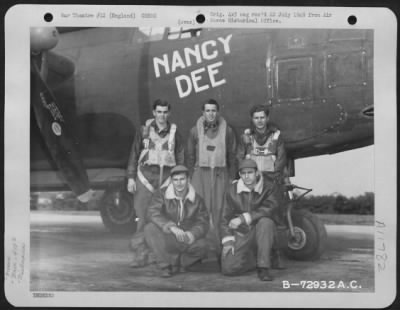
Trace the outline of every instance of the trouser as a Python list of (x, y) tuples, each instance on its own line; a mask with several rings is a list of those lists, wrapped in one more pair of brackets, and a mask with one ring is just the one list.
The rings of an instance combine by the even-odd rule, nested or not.
[(151, 199), (153, 195), (153, 193), (146, 188), (140, 180), (137, 180), (136, 185), (136, 190), (134, 198), (134, 206), (136, 214), (136, 216), (138, 219), (136, 232), (142, 232), (144, 228), (146, 221), (147, 208), (151, 201)]
[(170, 266), (178, 266), (180, 265), (185, 267), (191, 265), (197, 261), (206, 257), (207, 255), (207, 246), (204, 238), (196, 240), (190, 245), (178, 241), (172, 233), (165, 233), (157, 226), (153, 223), (148, 223), (144, 229), (145, 240), (154, 253), (160, 268), (164, 268)]
[(285, 213), (287, 209), (285, 208), (287, 205), (288, 201), (288, 197), (286, 185), (284, 184), (284, 180), (282, 176), (277, 176), (277, 174), (273, 172), (262, 172), (263, 178), (265, 183), (270, 183), (274, 184), (277, 188), (277, 195), (275, 196), (278, 201), (278, 207), (275, 211), (273, 217), (276, 222), (279, 225), (277, 226), (284, 225), (284, 221)]
[(220, 251), (220, 241), (219, 226), (223, 204), (224, 194), (229, 180), (227, 168), (217, 167), (213, 169), (205, 167), (196, 167), (192, 176), (191, 182), (196, 192), (203, 198), (208, 211), (210, 215), (210, 220), (211, 228), (209, 232), (218, 252)]
[(225, 256), (221, 256), (221, 272), (225, 275), (235, 275), (240, 274), (255, 268), (271, 268), (271, 251), (274, 241), (276, 228), (272, 219), (266, 217), (259, 219), (255, 226), (251, 228), (247, 234), (243, 234), (235, 233), (234, 255), (230, 252)]
[[(137, 177), (136, 184), (136, 190), (134, 198), (134, 207), (138, 219), (136, 232), (142, 232), (147, 221), (147, 209), (151, 202), (153, 196), (153, 192), (151, 192)], [(143, 174), (147, 180), (153, 187), (156, 191), (159, 187), (160, 171), (160, 166), (151, 165), (153, 166), (144, 166), (140, 167)], [(163, 182), (168, 178), (170, 171), (171, 167), (164, 167), (163, 179), (162, 182)]]

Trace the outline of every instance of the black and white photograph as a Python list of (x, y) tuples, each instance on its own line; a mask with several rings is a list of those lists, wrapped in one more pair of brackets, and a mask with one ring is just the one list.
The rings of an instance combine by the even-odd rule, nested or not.
[[(57, 6), (37, 9), (38, 18), (28, 21), (20, 33), (25, 49), (21, 95), (15, 89), (17, 78), (6, 79), (6, 90), (17, 103), (23, 101), (24, 113), (17, 115), (6, 98), (6, 117), (24, 119), (24, 125), (6, 125), (6, 143), (11, 151), (6, 156), (6, 215), (16, 227), (6, 226), (5, 259), (6, 290), (11, 301), (19, 289), (24, 290), (26, 305), (115, 305), (107, 298), (123, 292), (115, 306), (300, 306), (293, 301), (308, 299), (303, 305), (323, 307), (368, 306), (381, 295), (381, 306), (390, 304), (395, 295), (395, 233), (396, 229), (395, 178), (395, 136), (396, 118), (390, 111), (395, 111), (395, 69), (384, 69), (395, 65), (396, 23), (389, 11), (369, 9), (353, 15), (343, 8), (241, 8), (233, 7), (200, 9), (179, 7), (118, 7)], [(10, 47), (18, 44), (15, 39), (6, 47), (6, 58), (17, 59)], [(395, 41), (382, 49), (384, 31)], [(23, 192), (16, 189), (12, 174), (20, 176)], [(163, 10), (175, 15), (172, 22), (159, 17)], [(379, 28), (367, 17), (390, 21)], [(21, 136), (19, 150), (9, 137)], [(32, 7), (23, 6), (13, 11), (20, 15)], [(25, 203), (11, 211), (15, 199)], [(14, 190), (19, 197), (7, 198)], [(7, 171), (7, 160), (14, 168)], [(272, 304), (264, 304), (269, 295)], [(176, 301), (178, 291), (183, 300)]]

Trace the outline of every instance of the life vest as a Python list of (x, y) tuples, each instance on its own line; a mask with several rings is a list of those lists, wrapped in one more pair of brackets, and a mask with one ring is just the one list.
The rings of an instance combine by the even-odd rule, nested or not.
[(149, 132), (148, 137), (144, 139), (144, 148), (140, 154), (139, 161), (141, 161), (147, 154), (147, 158), (143, 162), (144, 165), (152, 165), (167, 166), (172, 167), (176, 165), (175, 154), (175, 134), (177, 128), (175, 124), (171, 124), (169, 133), (163, 138), (159, 136), (156, 132), (154, 127), (149, 125), (155, 120), (151, 119), (146, 121), (146, 126)]
[[(275, 172), (275, 164), (277, 152), (277, 141), (281, 132), (278, 130), (271, 134), (263, 145), (259, 145), (253, 135), (250, 135), (250, 153), (245, 156), (254, 160), (257, 164), (258, 170), (262, 172)], [(246, 134), (247, 129), (244, 133)]]
[(219, 119), (218, 133), (213, 139), (209, 138), (205, 133), (204, 128), (204, 118), (203, 116), (198, 119), (196, 126), (198, 133), (198, 146), (199, 156), (198, 163), (199, 167), (226, 167), (226, 132), (227, 124), (225, 120), (221, 117)]

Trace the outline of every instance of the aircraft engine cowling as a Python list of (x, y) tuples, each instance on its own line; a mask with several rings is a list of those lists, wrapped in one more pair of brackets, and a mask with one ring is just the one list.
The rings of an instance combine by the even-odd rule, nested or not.
[(56, 46), (59, 40), (59, 33), (55, 27), (32, 27), (30, 30), (30, 45), (32, 53), (37, 54), (43, 51), (50, 50)]

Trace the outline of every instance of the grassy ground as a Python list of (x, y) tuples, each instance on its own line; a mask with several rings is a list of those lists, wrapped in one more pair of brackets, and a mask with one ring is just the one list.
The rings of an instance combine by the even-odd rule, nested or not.
[(324, 224), (345, 225), (374, 225), (374, 215), (368, 215), (346, 214), (316, 214), (321, 220)]

